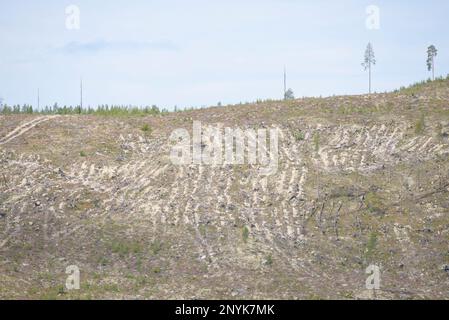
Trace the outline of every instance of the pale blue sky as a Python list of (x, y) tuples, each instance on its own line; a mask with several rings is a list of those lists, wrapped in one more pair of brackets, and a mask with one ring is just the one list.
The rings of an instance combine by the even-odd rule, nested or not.
[[(449, 71), (449, 2), (445, 0), (416, 1), (396, 0), (380, 1), (348, 0), (344, 1), (256, 0), (226, 0), (102, 1), (82, 0), (62, 1), (0, 0), (0, 95), (8, 104), (25, 103), (36, 105), (37, 87), (41, 88), (41, 105), (61, 104), (74, 105), (79, 104), (79, 78), (83, 76), (85, 105), (110, 104), (156, 105), (172, 109), (175, 104), (180, 107), (235, 103), (260, 99), (282, 97), (284, 63), (288, 71), (288, 84), (298, 97), (339, 94), (357, 94), (367, 91), (367, 76), (360, 64), (368, 41), (372, 41), (378, 63), (373, 72), (373, 86), (376, 91), (390, 90), (430, 77), (426, 67), (426, 47), (434, 43), (439, 51), (436, 63), (436, 75), (446, 75)], [(81, 30), (67, 30), (65, 8), (72, 3), (80, 8)], [(380, 9), (380, 30), (368, 30), (365, 25), (367, 15), (365, 11), (368, 5), (377, 5)]]

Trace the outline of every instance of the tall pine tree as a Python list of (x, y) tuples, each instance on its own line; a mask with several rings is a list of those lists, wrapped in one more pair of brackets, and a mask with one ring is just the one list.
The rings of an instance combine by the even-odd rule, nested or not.
[(437, 56), (437, 52), (438, 52), (435, 46), (433, 45), (432, 45), (428, 47), (427, 54), (428, 54), (427, 63), (428, 71), (432, 71), (432, 79), (435, 80), (435, 57)]
[(371, 95), (371, 90), (372, 84), (371, 80), (372, 68), (373, 65), (376, 65), (376, 62), (373, 47), (371, 43), (368, 43), (365, 53), (365, 56), (364, 61), (362, 64), (363, 68), (364, 66), (365, 71), (368, 70), (369, 72), (369, 92)]

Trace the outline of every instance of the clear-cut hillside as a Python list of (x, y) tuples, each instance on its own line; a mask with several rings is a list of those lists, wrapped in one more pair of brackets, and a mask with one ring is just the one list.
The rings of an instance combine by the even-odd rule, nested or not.
[[(402, 299), (449, 298), (449, 80), (441, 80), (390, 93), (373, 95), (302, 99), (284, 102), (275, 101), (173, 113), (164, 116), (130, 117), (3, 115), (0, 120), (0, 298), (127, 298), (150, 299), (206, 298), (305, 299), (398, 298)], [(258, 165), (172, 165), (169, 156), (172, 145), (168, 139), (172, 131), (181, 127), (191, 131), (193, 121), (233, 128), (279, 128), (279, 167), (276, 175), (262, 176)], [(366, 269), (371, 263), (381, 267), (381, 289), (374, 294), (365, 289)], [(81, 273), (81, 290), (69, 292), (64, 288), (68, 265), (77, 265)], [(146, 123), (152, 130), (145, 132), (141, 129)]]

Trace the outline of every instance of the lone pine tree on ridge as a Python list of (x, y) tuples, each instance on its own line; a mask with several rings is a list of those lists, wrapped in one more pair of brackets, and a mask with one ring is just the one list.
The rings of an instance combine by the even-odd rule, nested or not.
[(376, 62), (373, 47), (371, 43), (369, 42), (366, 49), (365, 54), (364, 62), (362, 63), (362, 67), (363, 65), (365, 71), (368, 70), (369, 72), (369, 92), (371, 95), (371, 88), (372, 84), (371, 80), (372, 68), (373, 65), (376, 65)]
[(435, 46), (434, 45), (430, 45), (432, 46), (429, 46), (427, 52), (428, 56), (427, 61), (427, 65), (428, 71), (432, 71), (432, 79), (435, 80), (435, 57), (436, 57), (438, 52)]

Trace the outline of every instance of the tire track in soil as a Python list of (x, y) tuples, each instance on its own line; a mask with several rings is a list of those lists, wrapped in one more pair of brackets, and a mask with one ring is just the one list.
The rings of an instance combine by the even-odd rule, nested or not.
[(16, 128), (4, 137), (0, 139), (0, 145), (6, 144), (14, 139), (19, 137), (21, 136), (36, 126), (51, 119), (58, 117), (59, 116), (48, 116), (41, 118), (37, 118), (23, 124), (22, 124)]

